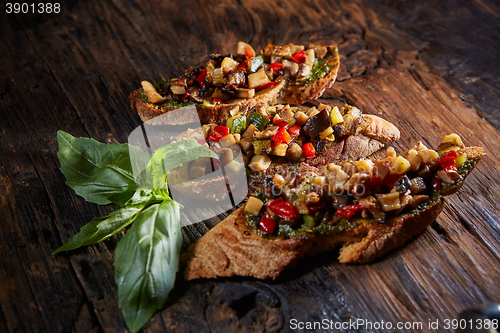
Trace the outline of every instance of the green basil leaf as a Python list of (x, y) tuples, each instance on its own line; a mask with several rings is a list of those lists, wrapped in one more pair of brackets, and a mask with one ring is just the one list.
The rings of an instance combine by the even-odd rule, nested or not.
[(178, 203), (170, 199), (160, 204), (153, 204), (142, 211), (124, 237), (117, 245), (114, 264), (115, 268), (115, 279), (118, 286), (118, 297), (119, 305), (122, 310), (126, 324), (132, 332), (138, 331), (164, 303), (174, 285), (176, 273), (178, 271), (179, 257), (182, 241), (180, 222), (180, 207)]
[(141, 205), (145, 206), (150, 204), (162, 202), (166, 200), (170, 200), (168, 189), (161, 189), (153, 190), (146, 188), (140, 187), (142, 188), (137, 189), (133, 196), (129, 200), (125, 205)]
[(118, 210), (105, 217), (94, 218), (93, 220), (82, 227), (80, 232), (70, 238), (67, 243), (57, 249), (53, 254), (60, 253), (58, 252), (73, 250), (83, 246), (94, 244), (104, 240), (110, 237), (134, 221), (144, 207), (143, 205), (137, 205), (118, 209)]
[[(110, 144), (103, 144), (89, 138), (76, 138), (69, 134), (62, 131), (58, 131), (57, 135), (58, 137), (59, 149), (58, 155), (61, 165), (61, 170), (67, 180), (67, 184), (74, 189), (77, 194), (83, 197), (89, 202), (95, 203), (103, 205), (113, 203), (123, 206), (130, 198), (136, 192), (137, 186), (131, 165), (129, 151), (129, 145), (116, 143)], [(137, 147), (131, 149), (141, 149)]]
[(148, 170), (150, 178), (149, 186), (151, 186), (155, 189), (159, 189), (166, 188), (167, 182), (165, 175), (171, 170), (180, 166), (184, 163), (192, 161), (200, 157), (210, 157), (218, 159), (218, 156), (211, 150), (199, 144), (195, 140), (189, 139), (180, 141), (163, 146), (156, 151), (151, 158), (148, 164)]

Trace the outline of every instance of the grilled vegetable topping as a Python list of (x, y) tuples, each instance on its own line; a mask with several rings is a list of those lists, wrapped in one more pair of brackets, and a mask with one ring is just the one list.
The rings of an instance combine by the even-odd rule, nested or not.
[(331, 69), (327, 64), (326, 60), (337, 52), (336, 48), (319, 45), (310, 45), (306, 46), (289, 44), (282, 46), (267, 45), (258, 55), (249, 44), (238, 42), (236, 54), (221, 55), (217, 54), (210, 55), (203, 66), (199, 68), (190, 67), (180, 76), (155, 86), (146, 81), (142, 83), (144, 90), (140, 97), (144, 101), (156, 104), (176, 106), (195, 103), (208, 105), (231, 103), (238, 99), (244, 99), (253, 98), (257, 92), (271, 88), (288, 77), (305, 82), (311, 82), (325, 76)]
[[(270, 163), (267, 159), (256, 157), (260, 155), (281, 156), (293, 161), (302, 161), (316, 156), (335, 143), (336, 138), (332, 124), (341, 125), (350, 129), (343, 131), (348, 135), (355, 134), (357, 125), (343, 123), (353, 121), (358, 125), (361, 112), (357, 109), (347, 105), (341, 108), (332, 108), (328, 105), (320, 104), (318, 108), (313, 107), (307, 110), (287, 105), (283, 105), (268, 107), (260, 107), (250, 110), (247, 115), (239, 115), (229, 118), (225, 126), (203, 125), (203, 132), (209, 145), (220, 142), (228, 142), (239, 145), (241, 149), (248, 159), (253, 156), (250, 165), (251, 169), (261, 171), (266, 170)], [(411, 165), (406, 159), (402, 158), (395, 164), (391, 170), (395, 178)], [(362, 164), (369, 169), (368, 161), (355, 161)]]
[[(456, 150), (446, 151), (441, 158), (436, 151), (428, 149), (420, 143), (410, 151), (397, 155), (393, 149), (388, 149), (385, 158), (373, 162), (368, 160), (356, 161), (345, 161), (337, 165), (331, 164), (321, 167), (321, 175), (299, 175), (290, 172), (287, 176), (276, 175), (268, 180), (265, 186), (257, 195), (259, 199), (252, 197), (245, 207), (249, 221), (264, 235), (271, 235), (275, 237), (290, 237), (306, 232), (327, 232), (336, 228), (365, 223), (385, 223), (388, 219), (405, 214), (414, 214), (437, 200), (453, 186), (458, 186), (472, 169), (479, 158), (468, 159), (460, 146)], [(309, 156), (308, 149), (310, 142), (302, 146), (305, 156)], [(414, 157), (418, 156), (422, 159), (415, 164)], [(460, 138), (453, 137), (455, 142)], [(269, 219), (274, 221), (276, 225), (272, 224)]]

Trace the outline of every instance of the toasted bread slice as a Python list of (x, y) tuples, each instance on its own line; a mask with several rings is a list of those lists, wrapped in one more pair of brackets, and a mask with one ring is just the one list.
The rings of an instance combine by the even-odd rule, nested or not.
[[(129, 97), (132, 109), (144, 122), (170, 111), (188, 105), (196, 105), (201, 123), (225, 124), (230, 117), (242, 114), (255, 107), (279, 104), (300, 104), (320, 96), (326, 88), (331, 86), (336, 78), (339, 67), (339, 55), (336, 47), (317, 44), (305, 46), (289, 44), (284, 46), (267, 45), (258, 56), (251, 46), (240, 42), (236, 54), (224, 56), (213, 54), (209, 57), (205, 66), (195, 69), (191, 67), (180, 77), (152, 85), (146, 81), (142, 82), (143, 88), (133, 91)], [(244, 50), (250, 50), (249, 54)]]
[(164, 114), (170, 111), (189, 105), (195, 105), (198, 112), (199, 119), (201, 123), (206, 123), (225, 124), (230, 117), (242, 114), (255, 107), (273, 105), (278, 103), (277, 97), (279, 92), (286, 84), (287, 80), (281, 80), (274, 86), (256, 93), (254, 97), (249, 99), (239, 99), (228, 101), (228, 103), (213, 104), (209, 103), (173, 103), (155, 104), (150, 102), (145, 95), (143, 89), (139, 89), (132, 92), (129, 97), (132, 109), (134, 113), (138, 114), (144, 123), (156, 117)]
[[(275, 196), (264, 189), (190, 247), (182, 257), (186, 264), (184, 275), (186, 279), (240, 275), (268, 279), (275, 279), (282, 270), (295, 264), (298, 259), (307, 255), (314, 255), (340, 247), (340, 263), (367, 263), (402, 245), (410, 239), (419, 234), (438, 216), (444, 205), (444, 197), (457, 191), (484, 154), (481, 147), (464, 147), (457, 135), (445, 137), (438, 151), (427, 149), (420, 143), (409, 151), (396, 156), (394, 150), (388, 150), (387, 157), (373, 162), (361, 161), (347, 161), (338, 165), (330, 164), (322, 168), (321, 174), (305, 176), (293, 174), (280, 181), (282, 192)], [(338, 188), (345, 192), (339, 193)]]

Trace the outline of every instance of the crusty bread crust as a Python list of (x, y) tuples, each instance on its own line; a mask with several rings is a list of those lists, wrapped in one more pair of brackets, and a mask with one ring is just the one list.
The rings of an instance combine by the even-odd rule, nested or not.
[[(310, 250), (315, 242), (315, 235), (307, 235), (286, 239), (269, 239), (261, 237), (255, 229), (248, 224), (242, 206), (217, 225), (188, 249), (187, 253), (182, 256), (182, 260), (186, 262), (186, 267), (184, 271), (184, 279), (189, 280), (200, 278), (230, 277), (235, 275), (242, 276), (250, 276), (262, 279), (275, 279), (285, 268), (294, 266), (297, 260)], [(331, 236), (330, 243), (341, 243), (358, 239), (363, 235), (364, 229), (347, 229), (343, 232)]]
[(412, 215), (408, 215), (401, 217), (397, 217), (385, 222), (384, 224), (371, 224), (366, 226), (368, 232), (367, 236), (359, 241), (344, 245), (340, 250), (339, 261), (342, 263), (355, 263), (357, 264), (369, 262), (402, 245), (415, 236), (419, 234), (431, 223), (435, 220), (442, 210), (444, 203), (444, 198), (442, 197), (425, 209)]
[(324, 93), (325, 89), (330, 88), (334, 83), (336, 79), (340, 65), (339, 53), (335, 52), (332, 57), (327, 59), (327, 65), (333, 68), (328, 73), (328, 74), (321, 78), (310, 83), (294, 82), (285, 86), (285, 87), (280, 93), (277, 99), (279, 104), (302, 104), (306, 102), (319, 97)]
[(400, 136), (400, 132), (398, 128), (394, 125), (386, 120), (374, 115), (369, 115), (363, 114), (361, 123), (358, 127), (357, 132), (366, 136), (372, 139), (374, 139), (383, 143), (391, 141), (395, 141), (399, 140)]
[(189, 248), (181, 259), (187, 263), (183, 274), (186, 280), (201, 278), (230, 277), (235, 275), (244, 276), (250, 276), (262, 279), (275, 279), (285, 268), (294, 266), (298, 259), (306, 255), (315, 255), (341, 247), (339, 259), (340, 263), (350, 263), (357, 264), (369, 262), (402, 245), (415, 236), (419, 234), (431, 223), (436, 219), (443, 207), (444, 199), (442, 198), (418, 213), (392, 219), (383, 224), (361, 224), (354, 228), (349, 228), (330, 234), (313, 234), (285, 239), (268, 239), (260, 236), (254, 228), (250, 226), (246, 220), (245, 213), (241, 207), (213, 228), (205, 235)]
[(185, 280), (189, 280), (204, 277), (208, 278), (223, 277), (228, 277), (236, 275), (245, 276), (253, 276), (261, 279), (276, 278), (284, 268), (293, 265), (300, 256), (311, 247), (312, 239), (305, 236), (275, 241), (263, 238), (248, 224), (242, 206), (213, 228), (188, 249), (187, 253), (182, 256), (182, 260), (187, 263), (184, 273)]

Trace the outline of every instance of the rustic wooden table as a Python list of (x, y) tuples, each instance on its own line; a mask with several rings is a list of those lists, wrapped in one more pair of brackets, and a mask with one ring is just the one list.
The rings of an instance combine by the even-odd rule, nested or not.
[[(302, 262), (273, 282), (239, 278), (186, 282), (180, 279), (165, 305), (144, 328), (144, 332), (237, 332), (292, 331), (291, 319), (303, 322), (326, 319), (341, 322), (360, 319), (376, 322), (422, 322), (423, 329), (391, 330), (347, 327), (340, 332), (446, 332), (445, 319), (454, 319), (464, 309), (500, 300), (500, 186), (500, 82), (499, 3), (493, 0), (473, 1), (451, 0), (435, 1), (369, 0), (251, 1), (247, 0), (193, 1), (99, 1), (79, 1), (67, 14), (30, 28), (30, 21), (11, 14), (2, 19), (0, 86), (0, 332), (126, 332), (118, 304), (112, 264), (114, 249), (121, 234), (97, 245), (56, 256), (50, 254), (93, 217), (111, 213), (115, 209), (87, 203), (67, 186), (58, 168), (56, 131), (60, 129), (77, 136), (91, 137), (102, 142), (126, 142), (129, 133), (141, 123), (131, 111), (126, 97), (144, 79), (155, 81), (179, 74), (187, 66), (200, 63), (210, 51), (231, 52), (239, 39), (258, 46), (317, 40), (339, 45), (342, 63), (337, 83), (321, 97), (327, 102), (348, 102), (369, 113), (383, 116), (401, 128), (402, 139), (393, 146), (404, 151), (419, 139), (433, 147), (443, 134), (459, 132), (467, 144), (485, 147), (487, 155), (458, 194), (450, 196), (442, 213), (426, 231), (407, 245), (372, 264), (360, 266), (340, 265), (332, 253)], [(186, 229), (185, 246), (213, 225), (213, 221)], [(428, 322), (439, 320), (439, 330), (428, 329)]]

